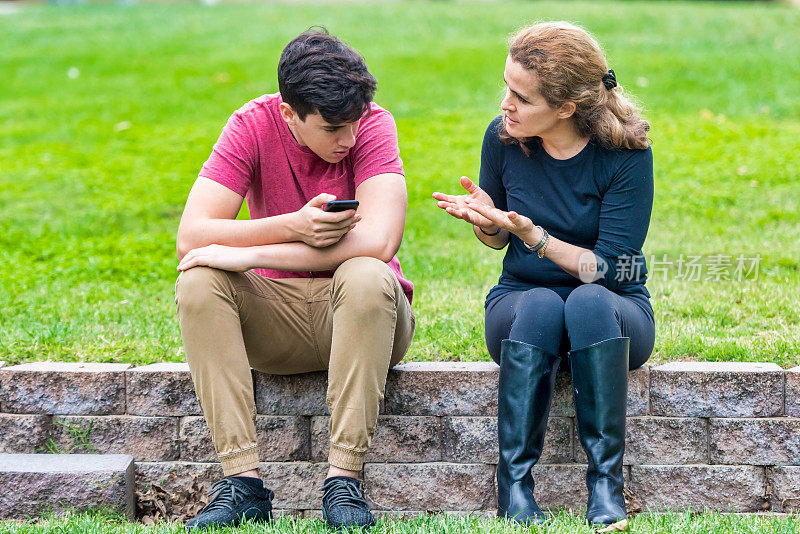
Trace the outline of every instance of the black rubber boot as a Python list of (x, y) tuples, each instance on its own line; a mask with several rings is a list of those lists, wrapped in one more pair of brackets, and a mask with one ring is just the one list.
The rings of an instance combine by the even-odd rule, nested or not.
[(506, 339), (502, 341), (499, 386), (498, 420), (499, 462), (497, 467), (498, 499), (498, 516), (513, 520), (524, 525), (543, 523), (546, 517), (533, 498), (534, 482), (530, 471), (541, 455), (557, 370), (561, 359), (531, 344)]
[(588, 466), (586, 480), (588, 491), (587, 522), (599, 525), (609, 525), (626, 518), (626, 511), (623, 493), (623, 463), (627, 398), (627, 380), (629, 368), (629, 338), (623, 337), (603, 341), (582, 349), (570, 352), (573, 392), (579, 438), (588, 458)]

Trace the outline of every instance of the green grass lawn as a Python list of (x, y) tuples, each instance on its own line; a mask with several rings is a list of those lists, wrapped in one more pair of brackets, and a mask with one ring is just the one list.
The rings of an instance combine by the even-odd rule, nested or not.
[[(322, 24), (360, 50), (379, 81), (378, 102), (392, 111), (397, 120), (410, 197), (408, 224), (400, 256), (406, 273), (416, 284), (417, 333), (410, 360), (485, 360), (482, 299), (499, 275), (502, 255), (478, 244), (467, 225), (438, 211), (430, 197), (432, 190), (454, 191), (460, 174), (476, 176), (483, 130), (498, 110), (507, 35), (521, 24), (542, 19), (567, 19), (584, 25), (599, 38), (622, 85), (644, 103), (652, 127), (656, 188), (655, 206), (645, 254), (659, 258), (701, 257), (701, 281), (684, 280), (674, 268), (658, 272), (648, 283), (657, 320), (656, 361), (681, 359), (771, 361), (786, 367), (800, 364), (800, 68), (800, 10), (769, 3), (594, 2), (401, 2), (379, 3), (226, 4), (208, 7), (197, 4), (147, 4), (23, 5), (20, 13), (0, 16), (0, 359), (12, 363), (44, 359), (143, 362), (183, 360), (173, 301), (175, 270), (174, 236), (186, 195), (229, 114), (249, 99), (278, 89), (275, 74), (279, 53), (286, 41), (313, 24)], [(705, 280), (714, 255), (760, 257), (757, 275), (743, 281)]]
[[(709, 512), (698, 514), (684, 513), (642, 514), (629, 520), (629, 531), (633, 533), (676, 534), (684, 533), (689, 534), (795, 534), (800, 531), (800, 518), (795, 515), (782, 517), (774, 516), (747, 516), (727, 515)], [(375, 534), (508, 534), (516, 532), (563, 534), (586, 534), (597, 532), (585, 525), (583, 518), (566, 512), (562, 512), (542, 527), (514, 528), (505, 522), (472, 516), (428, 515), (405, 519), (379, 519), (376, 527), (368, 531), (353, 529), (346, 531), (351, 533), (368, 532)], [(160, 524), (150, 527), (126, 522), (120, 518), (108, 515), (76, 514), (61, 519), (27, 523), (0, 521), (0, 534), (10, 533), (19, 534), (123, 534), (180, 534), (184, 532), (182, 524)], [(319, 534), (335, 532), (318, 519), (281, 518), (269, 527), (258, 525), (247, 525), (234, 529), (213, 529), (214, 533), (268, 534)]]

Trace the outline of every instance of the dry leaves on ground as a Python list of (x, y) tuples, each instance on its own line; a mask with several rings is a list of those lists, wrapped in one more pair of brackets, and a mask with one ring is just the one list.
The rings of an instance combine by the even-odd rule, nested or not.
[(598, 533), (623, 532), (628, 530), (628, 522), (627, 518), (622, 520), (597, 531)]
[(176, 488), (176, 477), (174, 473), (169, 475), (159, 484), (144, 484), (145, 474), (138, 469), (136, 473), (137, 483), (136, 495), (137, 499), (137, 516), (144, 525), (152, 525), (158, 522), (184, 522), (196, 516), (207, 501), (207, 493), (208, 489), (205, 484), (201, 483), (197, 475), (192, 475), (190, 485)]
[(623, 494), (625, 499), (626, 509), (629, 517), (643, 512), (643, 506), (640, 500), (626, 487), (623, 490)]

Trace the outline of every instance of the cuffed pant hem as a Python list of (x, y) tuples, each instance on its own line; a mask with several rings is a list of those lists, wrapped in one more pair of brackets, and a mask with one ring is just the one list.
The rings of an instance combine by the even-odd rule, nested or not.
[(331, 443), (329, 455), (329, 462), (331, 465), (341, 469), (352, 471), (360, 471), (363, 467), (366, 451), (357, 451), (341, 447)]
[(220, 460), (224, 475), (227, 477), (258, 468), (259, 464), (259, 459), (257, 450), (257, 446), (253, 446), (246, 449), (220, 455)]

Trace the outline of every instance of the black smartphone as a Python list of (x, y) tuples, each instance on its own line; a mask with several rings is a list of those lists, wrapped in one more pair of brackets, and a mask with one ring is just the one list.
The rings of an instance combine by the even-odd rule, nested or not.
[(357, 210), (360, 201), (354, 200), (334, 200), (336, 201), (331, 201), (325, 204), (324, 211), (329, 212), (339, 212), (349, 210)]

